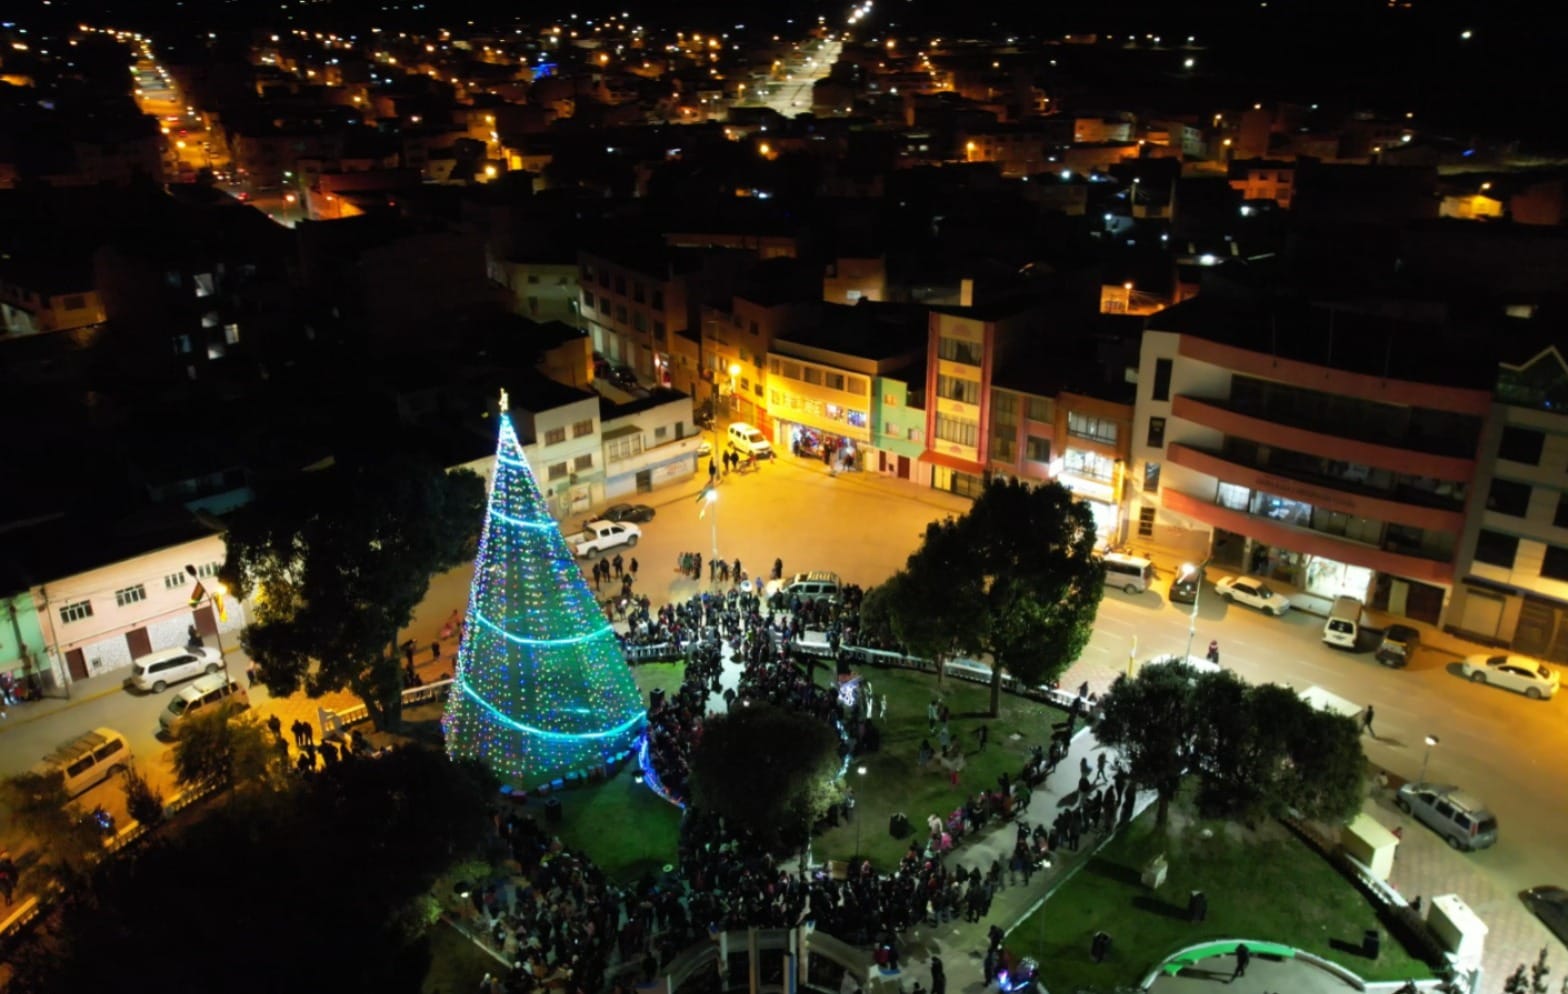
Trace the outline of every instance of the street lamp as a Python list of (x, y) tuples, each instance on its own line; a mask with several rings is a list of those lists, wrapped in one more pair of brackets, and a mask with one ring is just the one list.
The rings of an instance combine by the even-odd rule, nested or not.
[(717, 562), (719, 555), (717, 541), (717, 524), (716, 503), (718, 499), (717, 489), (710, 485), (705, 494), (705, 499), (712, 517), (711, 518), (712, 556), (710, 561)]
[[(862, 820), (861, 813), (858, 810), (854, 812), (856, 827), (856, 844), (855, 851), (857, 864), (860, 858), (861, 848), (861, 826)], [(863, 782), (863, 778), (867, 774), (867, 767), (860, 764), (857, 768), (857, 776), (862, 779), (857, 782)], [(859, 807), (857, 796), (857, 802), (856, 807)]]
[(1201, 595), (1204, 571), (1213, 559), (1206, 559), (1200, 564), (1185, 563), (1181, 568), (1182, 573), (1196, 573), (1194, 584), (1194, 596), (1189, 618), (1189, 627), (1187, 644), (1183, 662), (1188, 662), (1191, 656)]
[[(206, 591), (206, 599), (213, 612), (213, 620), (215, 631), (215, 637), (227, 684), (230, 676), (227, 658), (223, 645), (221, 635), (221, 621), (218, 615), (219, 609), (218, 595), (227, 595), (226, 587), (220, 582), (215, 581), (213, 590)], [(197, 582), (200, 588), (207, 590), (200, 582), (196, 567), (190, 563), (184, 567), (188, 575)], [(197, 600), (193, 607), (198, 605), (201, 601)]]
[(1424, 740), (1426, 746), (1420, 773), (1417, 783), (1426, 783), (1426, 774), (1431, 752), (1433, 747), (1438, 745), (1440, 741), (1438, 737), (1428, 734)]

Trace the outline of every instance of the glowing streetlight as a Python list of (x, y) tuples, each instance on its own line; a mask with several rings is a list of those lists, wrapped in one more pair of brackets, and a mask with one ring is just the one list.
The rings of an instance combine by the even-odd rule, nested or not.
[(1428, 764), (1432, 748), (1438, 745), (1440, 741), (1438, 737), (1428, 734), (1424, 740), (1426, 746), (1420, 773), (1418, 777), (1418, 783), (1425, 783)]
[[(861, 848), (861, 827), (862, 819), (859, 812), (854, 812), (853, 816), (856, 823), (856, 844), (855, 851), (857, 864), (860, 858)], [(867, 772), (867, 767), (863, 765), (857, 766), (857, 776), (863, 779)]]

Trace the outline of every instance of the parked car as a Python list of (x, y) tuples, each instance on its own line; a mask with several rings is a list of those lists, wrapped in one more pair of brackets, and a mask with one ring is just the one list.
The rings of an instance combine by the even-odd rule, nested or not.
[(162, 693), (170, 684), (217, 672), (224, 663), (216, 649), (202, 646), (187, 646), (156, 651), (133, 660), (130, 683), (139, 690)]
[(1278, 617), (1286, 613), (1290, 607), (1289, 599), (1274, 591), (1261, 581), (1245, 577), (1224, 577), (1215, 583), (1215, 591), (1222, 599), (1239, 602)]
[(1174, 603), (1192, 604), (1196, 602), (1205, 578), (1205, 570), (1199, 565), (1188, 563), (1181, 566), (1171, 581), (1167, 598)]
[(1539, 918), (1543, 924), (1568, 946), (1568, 889), (1549, 885), (1532, 888), (1521, 893), (1521, 898), (1527, 908)]
[(605, 511), (603, 517), (608, 520), (616, 522), (648, 522), (655, 516), (655, 509), (649, 506), (641, 504), (634, 505), (624, 503), (611, 506)]
[(1411, 626), (1400, 624), (1388, 626), (1374, 657), (1384, 665), (1392, 667), (1404, 667), (1414, 655), (1421, 643), (1421, 634), (1419, 630)]
[(1461, 673), (1473, 682), (1492, 684), (1520, 693), (1537, 700), (1547, 700), (1554, 696), (1560, 685), (1559, 673), (1532, 657), (1512, 654), (1489, 655), (1476, 654), (1466, 657), (1461, 663)]
[(700, 442), (697, 452), (698, 458), (704, 458), (712, 455), (712, 445), (709, 440), (705, 439)]
[(1395, 797), (1395, 806), (1437, 832), (1452, 848), (1466, 850), (1485, 848), (1496, 843), (1498, 828), (1497, 819), (1479, 799), (1452, 786), (1441, 786), (1413, 781), (1400, 787)]

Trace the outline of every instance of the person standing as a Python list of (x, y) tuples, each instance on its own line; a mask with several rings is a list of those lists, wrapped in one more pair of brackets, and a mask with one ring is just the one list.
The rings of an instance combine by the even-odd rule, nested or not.
[(946, 994), (946, 981), (944, 964), (939, 955), (933, 955), (930, 960), (931, 972), (931, 994)]
[(1236, 965), (1230, 982), (1245, 976), (1246, 970), (1250, 962), (1251, 954), (1247, 946), (1243, 943), (1238, 945), (1235, 952), (1236, 958)]
[(639, 567), (638, 560), (634, 557), (629, 560), (628, 568), (630, 575), (635, 579), (637, 575)]
[(1367, 732), (1375, 741), (1378, 737), (1373, 726), (1375, 715), (1375, 710), (1373, 706), (1369, 704), (1365, 709), (1363, 713), (1361, 726), (1363, 731)]
[(1206, 658), (1209, 662), (1219, 665), (1220, 661), (1220, 655), (1217, 640), (1211, 640), (1208, 647)]

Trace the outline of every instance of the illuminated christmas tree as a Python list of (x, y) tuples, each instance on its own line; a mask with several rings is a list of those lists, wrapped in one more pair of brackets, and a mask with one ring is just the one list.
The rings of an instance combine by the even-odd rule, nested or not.
[(529, 787), (599, 766), (625, 755), (645, 720), (645, 711), (617, 637), (588, 586), (544, 500), (521, 449), (503, 394), (495, 472), (476, 562), (454, 685), (444, 717), (447, 749), (452, 758), (479, 758), (505, 780)]

